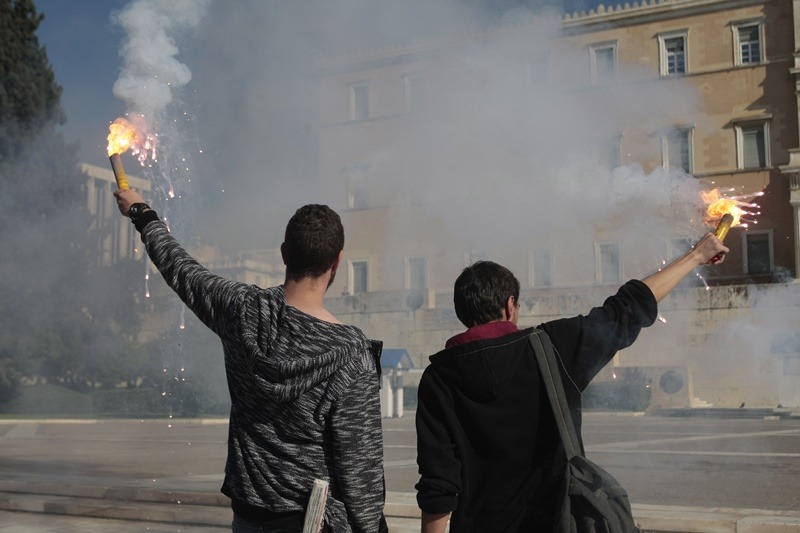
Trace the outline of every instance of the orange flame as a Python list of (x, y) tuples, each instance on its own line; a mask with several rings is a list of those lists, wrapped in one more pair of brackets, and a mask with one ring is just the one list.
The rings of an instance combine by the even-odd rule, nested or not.
[(108, 146), (108, 155), (121, 154), (132, 148), (138, 142), (137, 129), (129, 122), (123, 118), (119, 118), (109, 125)]
[(739, 206), (741, 202), (734, 198), (722, 196), (719, 189), (714, 189), (708, 192), (702, 191), (700, 192), (703, 201), (707, 206), (704, 222), (709, 225), (716, 225), (725, 214), (729, 214), (734, 218), (731, 227), (741, 224), (741, 217), (744, 212)]

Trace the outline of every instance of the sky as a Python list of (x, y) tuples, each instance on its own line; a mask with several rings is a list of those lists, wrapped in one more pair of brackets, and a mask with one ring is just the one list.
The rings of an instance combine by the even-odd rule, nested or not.
[[(38, 31), (39, 42), (45, 46), (58, 83), (63, 89), (61, 104), (66, 113), (68, 121), (64, 128), (68, 140), (80, 142), (80, 161), (104, 166), (107, 162), (104, 149), (108, 123), (126, 112), (125, 104), (113, 94), (113, 85), (121, 71), (120, 50), (124, 35), (123, 29), (111, 21), (111, 16), (129, 4), (131, 0), (36, 0), (37, 10), (46, 16)], [(575, 9), (588, 8), (598, 3), (598, 0), (573, 0), (566, 5)], [(243, 0), (238, 3), (243, 6), (250, 2)], [(531, 3), (520, 0), (520, 4)], [(514, 2), (503, 2), (508, 6)]]
[(38, 31), (39, 43), (44, 45), (58, 83), (63, 89), (61, 104), (67, 116), (64, 132), (68, 141), (80, 143), (79, 157), (81, 161), (98, 165), (107, 165), (105, 142), (109, 122), (126, 111), (124, 103), (114, 96), (112, 88), (120, 70), (119, 49), (122, 31), (111, 24), (109, 18), (111, 11), (121, 9), (128, 0), (36, 0), (37, 11), (46, 15)]

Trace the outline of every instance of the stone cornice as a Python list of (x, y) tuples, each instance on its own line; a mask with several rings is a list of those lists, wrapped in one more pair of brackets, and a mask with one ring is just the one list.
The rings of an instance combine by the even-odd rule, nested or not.
[(465, 30), (448, 36), (414, 40), (378, 48), (355, 50), (331, 56), (320, 54), (316, 61), (318, 69), (335, 71), (356, 68), (369, 68), (373, 66), (405, 62), (433, 54), (445, 49), (489, 39), (497, 40), (505, 35), (536, 32), (554, 35), (584, 33), (606, 28), (620, 27), (735, 8), (769, 3), (778, 0), (640, 0), (607, 6), (603, 4), (594, 9), (555, 16), (537, 16), (506, 25)]

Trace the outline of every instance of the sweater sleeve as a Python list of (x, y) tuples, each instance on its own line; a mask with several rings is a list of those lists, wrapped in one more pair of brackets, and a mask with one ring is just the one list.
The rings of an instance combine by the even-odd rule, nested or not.
[(344, 503), (350, 525), (354, 533), (375, 533), (386, 529), (383, 509), (385, 498), (385, 487), (383, 469), (383, 450), (379, 390), (375, 369), (368, 365), (362, 364), (338, 399), (332, 413), (331, 421), (333, 440), (334, 466), (338, 492), (335, 496)]
[(418, 504), (421, 510), (433, 514), (453, 512), (458, 506), (458, 496), (461, 491), (461, 463), (457, 453), (457, 448), (448, 428), (446, 412), (450, 409), (447, 393), (436, 384), (429, 367), (423, 375), (418, 390), (418, 403), (416, 415), (417, 443), (417, 461), (421, 480), (416, 484)]
[(631, 280), (621, 287), (616, 294), (606, 299), (602, 306), (592, 308), (587, 315), (553, 321), (541, 326), (548, 333), (568, 374), (580, 391), (584, 390), (595, 376), (614, 356), (618, 351), (631, 345), (638, 336), (642, 328), (652, 325), (657, 316), (657, 303), (648, 286), (638, 280)]
[(230, 307), (240, 301), (247, 285), (241, 283), (225, 279), (212, 273), (200, 264), (185, 251), (169, 232), (165, 224), (160, 221), (152, 221), (142, 228), (141, 237), (149, 256), (167, 283), (186, 305), (206, 326), (220, 336), (225, 328), (225, 316), (235, 316), (235, 311)]

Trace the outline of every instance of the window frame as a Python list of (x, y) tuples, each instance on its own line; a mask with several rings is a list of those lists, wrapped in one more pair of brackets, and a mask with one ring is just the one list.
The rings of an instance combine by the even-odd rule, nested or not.
[[(548, 248), (538, 248), (528, 251), (528, 286), (536, 288), (550, 288), (556, 286), (555, 278), (554, 259), (552, 250)], [(549, 284), (536, 284), (536, 258), (546, 258), (546, 262), (549, 270)]]
[[(622, 243), (617, 241), (603, 241), (601, 242), (595, 242), (595, 278), (597, 284), (605, 284), (620, 283), (623, 278), (624, 273), (622, 257)], [(610, 280), (605, 280), (604, 278), (602, 264), (602, 252), (604, 247), (611, 246), (616, 247), (616, 252), (618, 267), (615, 278)]]
[[(748, 170), (765, 169), (771, 167), (771, 158), (770, 127), (770, 118), (758, 118), (760, 119), (741, 120), (735, 121), (734, 125), (736, 138), (736, 144), (737, 170)], [(761, 125), (763, 129), (764, 145), (764, 166), (745, 166), (745, 151), (743, 130), (749, 127)]]
[[(360, 81), (348, 85), (349, 95), (349, 120), (352, 122), (359, 122), (368, 120), (372, 118), (372, 88), (371, 81)], [(357, 91), (360, 89), (366, 89), (366, 96), (367, 100), (366, 105), (366, 116), (362, 117), (357, 115)]]
[[(591, 69), (591, 84), (595, 86), (601, 86), (613, 83), (616, 79), (618, 63), (617, 50), (617, 41), (608, 41), (604, 42), (594, 43), (589, 46)], [(613, 62), (610, 74), (609, 74), (608, 78), (598, 79), (597, 58), (597, 52), (604, 49), (608, 49), (612, 50), (612, 54)]]
[[(659, 72), (662, 77), (676, 77), (684, 75), (690, 72), (689, 63), (689, 35), (688, 30), (684, 30), (667, 32), (658, 34), (659, 56)], [(683, 62), (684, 70), (680, 72), (669, 73), (668, 68), (667, 41), (676, 38), (681, 38), (683, 41)]]
[[(756, 276), (769, 275), (775, 270), (774, 251), (774, 233), (772, 229), (767, 229), (763, 230), (750, 230), (742, 232), (741, 236), (742, 242), (742, 255), (743, 275)], [(752, 235), (767, 235), (769, 264), (769, 269), (765, 272), (751, 273), (748, 247), (748, 237)]]
[(344, 170), (346, 189), (346, 204), (349, 209), (364, 209), (369, 207), (369, 197), (367, 191), (367, 184), (369, 180), (370, 163), (346, 166)]
[[(734, 66), (739, 67), (744, 67), (763, 64), (766, 60), (766, 50), (764, 36), (764, 17), (750, 19), (731, 22), (731, 27), (733, 39), (733, 52)], [(740, 35), (740, 30), (754, 26), (758, 26), (759, 52), (759, 61), (744, 63), (742, 55)]]
[[(429, 270), (427, 257), (423, 255), (415, 255), (413, 256), (406, 256), (404, 259), (405, 269), (404, 284), (405, 290), (424, 290), (429, 288)], [(414, 260), (423, 260), (423, 268), (422, 272), (424, 278), (423, 287), (412, 287), (412, 276), (411, 265)]]
[[(371, 291), (370, 274), (370, 263), (369, 259), (352, 259), (348, 261), (348, 293), (351, 295), (355, 295), (367, 293)], [(365, 291), (355, 291), (355, 278), (356, 264), (361, 264), (365, 265)]]
[[(675, 126), (662, 134), (662, 167), (666, 169), (674, 168), (678, 168), (686, 173), (690, 174), (694, 171), (693, 154), (694, 130), (694, 126)], [(672, 167), (670, 164), (670, 140), (677, 137), (676, 133), (686, 135), (687, 149), (687, 168), (679, 167)]]
[[(425, 98), (426, 78), (422, 73), (416, 72), (412, 72), (403, 75), (404, 93), (404, 109), (406, 113), (412, 113), (421, 111), (425, 106), (426, 96)], [(422, 85), (422, 95), (417, 97), (417, 103), (414, 101), (412, 88), (415, 81), (421, 81)]]

